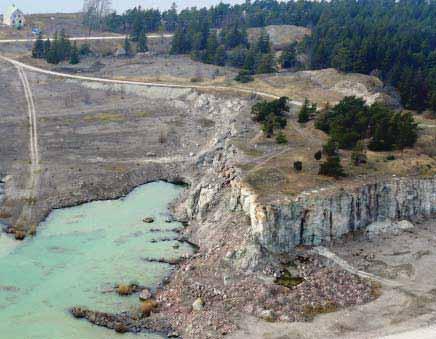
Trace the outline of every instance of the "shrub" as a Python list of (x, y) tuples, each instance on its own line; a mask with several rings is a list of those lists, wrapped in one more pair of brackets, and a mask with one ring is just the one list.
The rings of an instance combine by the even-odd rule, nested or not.
[(303, 167), (303, 165), (301, 161), (295, 161), (293, 165), (294, 169), (298, 172), (302, 171)]
[(363, 141), (359, 141), (356, 145), (351, 154), (351, 159), (353, 163), (355, 166), (359, 166), (361, 164), (365, 164), (367, 161), (367, 157), (366, 152), (365, 145)]
[(117, 293), (122, 296), (127, 296), (133, 293), (133, 287), (131, 285), (121, 284), (117, 286)]
[(386, 158), (387, 161), (393, 161), (397, 158), (393, 155), (388, 155)]
[(79, 54), (82, 56), (86, 56), (90, 54), (91, 54), (91, 49), (89, 44), (85, 43), (86, 44), (82, 44), (79, 49)]
[(333, 156), (337, 155), (337, 150), (338, 150), (336, 142), (335, 142), (331, 139), (329, 139), (327, 143), (323, 146), (323, 152), (328, 156)]
[(144, 301), (140, 306), (140, 311), (142, 315), (146, 317), (150, 316), (151, 312), (155, 309), (156, 309), (158, 305), (156, 301), (149, 299), (151, 300)]
[(287, 144), (288, 142), (288, 140), (286, 136), (283, 132), (279, 132), (277, 136), (276, 135), (276, 140), (277, 144)]
[(320, 175), (328, 176), (336, 178), (342, 177), (346, 176), (346, 175), (342, 166), (340, 160), (339, 156), (329, 156), (325, 162), (320, 165), (319, 174)]
[(322, 159), (322, 151), (320, 150), (318, 151), (314, 154), (315, 161), (316, 160), (318, 161)]
[(249, 71), (245, 70), (241, 70), (238, 75), (233, 79), (236, 81), (242, 83), (247, 83), (253, 81), (254, 79), (250, 73)]
[(0, 211), (0, 218), (8, 219), (9, 218), (12, 216), (9, 212), (4, 211)]

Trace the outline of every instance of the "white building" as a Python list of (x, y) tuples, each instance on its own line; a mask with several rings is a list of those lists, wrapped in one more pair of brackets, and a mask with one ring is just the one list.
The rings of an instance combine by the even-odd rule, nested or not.
[(17, 28), (20, 28), (24, 26), (25, 20), (24, 13), (21, 11), (13, 4), (14, 5), (9, 6), (4, 14), (3, 18), (3, 22), (5, 25)]

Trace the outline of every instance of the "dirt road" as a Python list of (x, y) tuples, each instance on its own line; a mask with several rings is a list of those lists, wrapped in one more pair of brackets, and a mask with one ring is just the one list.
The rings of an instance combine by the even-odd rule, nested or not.
[[(107, 36), (79, 37), (75, 37), (69, 38), (69, 40), (74, 41), (83, 41), (104, 40), (124, 40), (126, 36), (122, 35), (118, 35), (120, 36)], [(31, 39), (6, 39), (0, 40), (0, 44), (15, 43), (21, 43), (32, 42), (36, 41), (36, 37)], [(146, 36), (149, 38), (147, 39), (169, 38), (170, 38), (174, 35), (171, 34), (150, 34)]]
[[(274, 99), (278, 99), (279, 97), (273, 94), (236, 87), (214, 86), (188, 85), (181, 85), (166, 83), (161, 83), (145, 82), (113, 79), (93, 77), (83, 76), (58, 72), (47, 70), (26, 64), (10, 58), (0, 55), (0, 58), (18, 67), (39, 73), (54, 76), (85, 81), (105, 83), (116, 84), (134, 85), (141, 86), (150, 87), (173, 88), (207, 90), (222, 92), (234, 92), (242, 94), (257, 95), (265, 98)], [(291, 101), (292, 104), (300, 106), (303, 104), (297, 101)]]
[(40, 159), (38, 143), (38, 133), (37, 126), (36, 109), (30, 85), (26, 74), (22, 67), (16, 66), (17, 70), (23, 89), (27, 104), (29, 128), (29, 154), (30, 168), (26, 188), (26, 201), (23, 205), (22, 211), (20, 216), (18, 219), (18, 224), (24, 225), (31, 220), (32, 206), (36, 198), (39, 183), (40, 165)]

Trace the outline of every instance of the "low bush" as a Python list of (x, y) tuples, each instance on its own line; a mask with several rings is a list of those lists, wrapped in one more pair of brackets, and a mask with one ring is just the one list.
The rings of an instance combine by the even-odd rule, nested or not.
[(236, 81), (242, 83), (246, 83), (250, 82), (254, 80), (253, 76), (251, 75), (249, 71), (245, 70), (241, 70), (238, 75), (233, 79)]
[(120, 284), (117, 288), (117, 293), (122, 296), (127, 296), (133, 293), (133, 289), (132, 285)]
[(156, 309), (158, 305), (156, 301), (151, 299), (141, 303), (140, 307), (140, 311), (142, 315), (146, 317), (150, 316), (151, 312), (155, 309)]
[(286, 136), (283, 132), (279, 132), (276, 137), (276, 143), (279, 144), (287, 144), (288, 142), (288, 140)]
[(319, 174), (320, 175), (328, 176), (330, 177), (337, 178), (346, 176), (346, 175), (342, 166), (340, 160), (339, 156), (329, 156), (325, 162), (320, 165)]
[(303, 167), (303, 165), (301, 161), (295, 161), (293, 165), (294, 169), (298, 172), (302, 171)]

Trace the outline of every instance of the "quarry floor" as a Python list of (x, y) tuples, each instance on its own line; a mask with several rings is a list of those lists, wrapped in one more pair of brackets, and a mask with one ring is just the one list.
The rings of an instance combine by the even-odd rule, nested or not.
[(269, 339), (306, 339), (325, 338), (362, 339), (383, 338), (388, 335), (391, 339), (400, 338), (434, 338), (436, 330), (433, 326), (436, 320), (436, 272), (433, 267), (436, 260), (436, 225), (434, 221), (417, 224), (413, 230), (403, 232), (397, 235), (383, 235), (372, 240), (362, 239), (342, 242), (332, 245), (329, 249), (345, 260), (356, 268), (390, 280), (399, 284), (399, 287), (381, 286), (380, 297), (376, 300), (364, 305), (354, 306), (332, 313), (317, 316), (312, 322), (303, 323), (299, 322), (291, 323), (271, 323), (260, 321), (256, 318), (245, 316), (241, 323), (242, 329), (228, 337), (234, 339), (250, 338)]
[[(366, 168), (350, 168), (356, 175), (339, 183), (317, 176), (318, 164), (312, 156), (323, 144), (325, 137), (310, 124), (301, 127), (296, 121), (296, 109), (291, 110), (288, 127), (284, 130), (290, 142), (285, 146), (276, 145), (274, 140), (264, 138), (250, 118), (251, 98), (239, 98), (233, 95), (202, 95), (188, 89), (169, 90), (155, 89), (142, 90), (62, 79), (32, 72), (27, 72), (37, 112), (38, 142), (41, 159), (40, 178), (35, 201), (26, 201), (29, 172), (29, 126), (26, 101), (17, 71), (11, 64), (0, 61), (0, 133), (3, 137), (0, 146), (0, 177), (6, 176), (6, 200), (0, 212), (2, 220), (19, 228), (27, 229), (42, 219), (51, 209), (93, 200), (113, 198), (123, 195), (139, 184), (160, 179), (192, 182), (202, 173), (198, 165), (203, 162), (203, 153), (213, 151), (216, 140), (228, 134), (239, 153), (235, 164), (250, 185), (267, 200), (298, 193), (306, 189), (322, 186), (335, 188), (340, 185), (358, 184), (366, 179), (362, 174), (385, 175), (421, 174), (422, 169), (435, 161), (425, 148), (396, 154), (397, 160), (389, 163), (385, 161), (386, 154), (369, 154), (370, 160)], [(370, 242), (357, 240), (333, 245), (330, 249), (356, 267), (401, 283), (399, 288), (382, 287), (382, 295), (376, 300), (367, 304), (316, 317), (312, 322), (271, 323), (244, 315), (238, 317), (240, 330), (229, 336), (235, 338), (371, 338), (427, 325), (435, 321), (436, 299), (436, 273), (432, 268), (436, 258), (434, 222), (418, 225), (413, 232), (377, 239)], [(102, 60), (104, 67), (95, 64), (95, 59), (82, 65), (85, 69), (68, 71), (117, 78), (137, 78), (141, 68), (140, 80), (159, 78), (166, 81), (178, 77), (177, 83), (191, 83), (194, 78), (202, 78), (204, 82), (230, 81), (234, 73), (233, 69), (220, 69), (217, 75), (215, 66), (202, 66), (183, 58), (157, 58), (150, 61)], [(305, 171), (301, 174), (294, 173), (292, 164), (297, 160), (304, 160)], [(23, 204), (33, 205), (29, 220), (21, 219)], [(200, 256), (199, 266), (212, 265), (207, 253), (204, 261)], [(434, 126), (421, 133), (423, 138), (432, 137)], [(223, 246), (215, 254), (221, 258), (227, 254)], [(163, 67), (168, 67), (168, 73), (156, 74)], [(188, 271), (192, 279), (204, 279)], [(238, 231), (229, 242), (238, 240)], [(239, 237), (247, 226), (241, 225)], [(57, 70), (65, 71), (65, 65), (60, 65)]]

